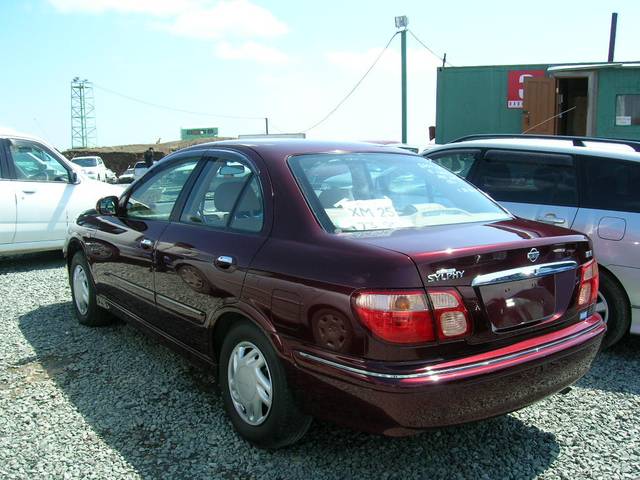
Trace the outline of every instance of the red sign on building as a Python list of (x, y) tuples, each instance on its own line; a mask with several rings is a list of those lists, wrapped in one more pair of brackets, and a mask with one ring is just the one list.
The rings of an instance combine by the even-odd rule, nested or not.
[(524, 83), (526, 78), (533, 77), (545, 77), (545, 70), (513, 70), (508, 72), (508, 84), (507, 107), (511, 109), (519, 108), (523, 108), (524, 88)]

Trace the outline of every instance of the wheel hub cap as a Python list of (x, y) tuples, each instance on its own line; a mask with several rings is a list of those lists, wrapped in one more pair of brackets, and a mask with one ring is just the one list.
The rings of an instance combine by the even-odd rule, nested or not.
[(87, 275), (82, 265), (76, 265), (73, 274), (73, 294), (76, 306), (78, 310), (83, 316), (87, 314), (89, 302), (89, 288)]
[(260, 350), (252, 343), (244, 341), (238, 344), (231, 353), (228, 370), (228, 386), (235, 409), (244, 422), (254, 426), (259, 425), (265, 421), (270, 411), (272, 400), (272, 385), (270, 372), (264, 356)]

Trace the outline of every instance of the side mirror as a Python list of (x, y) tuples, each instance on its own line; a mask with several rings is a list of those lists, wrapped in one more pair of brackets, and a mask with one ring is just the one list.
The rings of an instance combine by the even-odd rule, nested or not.
[(100, 215), (111, 216), (115, 216), (117, 213), (118, 204), (119, 200), (117, 196), (109, 196), (99, 199), (96, 206), (97, 211)]
[(75, 184), (74, 185), (79, 183), (79, 178), (77, 172), (73, 171), (72, 170), (69, 174), (69, 179), (71, 184)]

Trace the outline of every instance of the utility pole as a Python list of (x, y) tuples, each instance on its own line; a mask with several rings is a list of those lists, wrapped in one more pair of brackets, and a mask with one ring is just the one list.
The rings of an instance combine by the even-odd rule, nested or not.
[(395, 17), (395, 22), (396, 28), (400, 29), (401, 41), (401, 102), (402, 118), (401, 122), (402, 126), (402, 143), (407, 143), (407, 76), (406, 39), (406, 35), (408, 23), (408, 18), (405, 16)]
[(618, 14), (615, 12), (613, 12), (611, 17), (610, 38), (609, 44), (608, 61), (610, 63), (614, 61), (614, 55), (616, 38), (617, 22), (617, 18)]
[(265, 132), (268, 136), (269, 132), (269, 125), (268, 118), (266, 117), (264, 118), (265, 122)]

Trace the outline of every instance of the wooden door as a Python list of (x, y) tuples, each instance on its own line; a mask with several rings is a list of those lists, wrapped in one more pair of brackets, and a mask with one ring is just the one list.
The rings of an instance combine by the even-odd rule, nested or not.
[(523, 112), (523, 133), (552, 135), (556, 134), (556, 120), (554, 117), (556, 113), (556, 81), (554, 78), (540, 77), (535, 78), (531, 77), (525, 80), (524, 85)]

